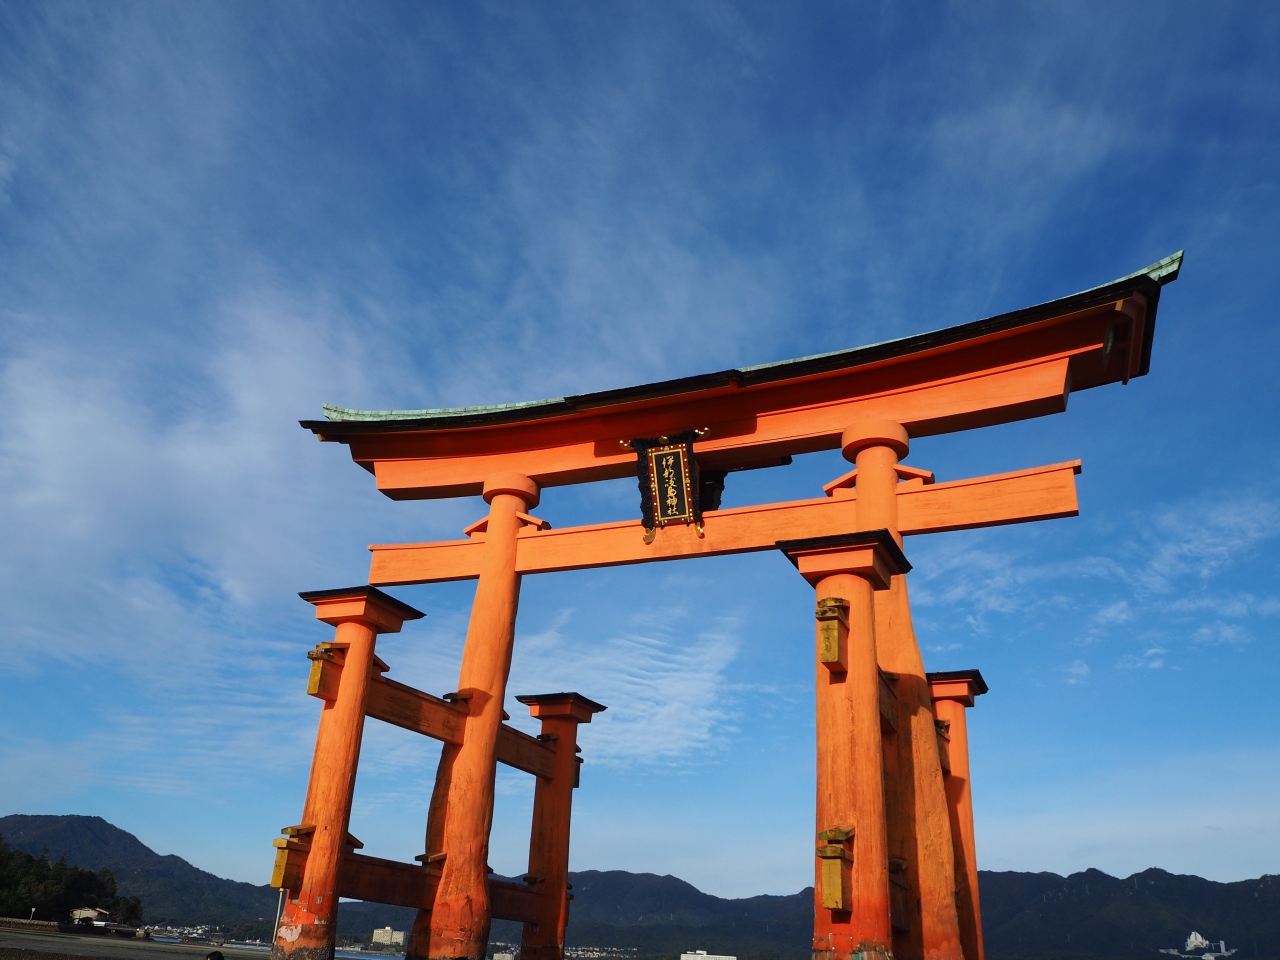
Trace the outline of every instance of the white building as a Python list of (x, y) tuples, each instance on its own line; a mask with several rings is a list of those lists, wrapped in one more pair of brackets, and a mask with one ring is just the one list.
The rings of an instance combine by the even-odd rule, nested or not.
[(711, 955), (703, 950), (681, 953), (680, 960), (737, 960), (737, 956), (717, 955)]
[(380, 944), (390, 946), (403, 946), (405, 942), (405, 931), (394, 930), (389, 926), (382, 928), (378, 928), (373, 931), (372, 938), (373, 945)]
[(110, 920), (110, 911), (101, 908), (89, 907), (82, 907), (71, 910), (71, 917), (73, 921), (85, 921), (97, 923), (102, 923)]

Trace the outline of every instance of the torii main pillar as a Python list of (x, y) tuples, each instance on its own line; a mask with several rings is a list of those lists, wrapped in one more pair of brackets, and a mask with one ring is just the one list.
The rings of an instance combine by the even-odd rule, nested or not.
[(424, 614), (375, 588), (363, 586), (344, 589), (306, 592), (299, 595), (316, 607), (316, 618), (336, 627), (335, 639), (327, 648), (343, 661), (336, 696), (323, 706), (301, 825), (293, 830), (310, 848), (296, 896), (286, 900), (272, 950), (273, 960), (333, 960), (339, 899), (339, 870), (343, 854), (354, 844), (348, 833), (352, 799), (366, 712), (366, 698), (372, 674), (380, 666), (374, 651), (378, 634), (399, 632), (404, 622), (421, 618)]
[[(875, 596), (876, 648), (880, 668), (897, 676), (897, 734), (886, 741), (886, 749), (897, 754), (886, 764), (889, 774), (885, 784), (889, 837), (889, 856), (898, 862), (906, 888), (908, 916), (898, 918), (893, 950), (898, 960), (963, 960), (956, 900), (956, 882), (948, 804), (937, 743), (936, 720), (923, 661), (912, 624), (905, 571), (893, 575), (889, 588)], [(842, 454), (857, 465), (852, 479), (857, 493), (856, 529), (886, 529), (901, 544), (897, 492), (900, 481), (919, 477), (924, 471), (903, 468), (898, 462), (909, 450), (909, 436), (901, 424), (887, 420), (863, 420), (848, 426), (842, 437)]]
[(526, 511), (538, 505), (540, 487), (521, 473), (501, 473), (486, 480), (482, 496), (491, 508), (483, 526), (484, 548), (455, 698), (467, 708), (466, 736), (462, 745), (444, 745), (429, 814), (425, 860), (438, 863), (443, 871), (432, 902), (421, 907), (406, 949), (407, 960), (484, 960), (491, 921), (488, 882), (488, 852), (494, 800), (497, 740), (510, 668), (521, 577), (516, 570), (516, 535), (529, 518)]
[(814, 589), (817, 600), (816, 715), (817, 753), (814, 960), (887, 960), (892, 957), (892, 942), (883, 758), (880, 716), (880, 682), (872, 592), (889, 588), (891, 577), (910, 569), (900, 548), (886, 529), (848, 535), (780, 542), (779, 546)]
[[(857, 764), (838, 775), (876, 786), (881, 812), (869, 827), (885, 836), (884, 846), (873, 862), (855, 867), (854, 891), (862, 885), (865, 895), (855, 896), (858, 908), (869, 912), (868, 928), (885, 939), (833, 941), (825, 929), (820, 892), (813, 945), (814, 958), (845, 960), (855, 953), (871, 954), (889, 949), (898, 960), (966, 960), (961, 944), (951, 819), (938, 748), (936, 718), (920, 651), (911, 623), (905, 575), (911, 567), (903, 560), (889, 566), (885, 582), (866, 592), (873, 624), (865, 628), (855, 627), (853, 608), (848, 616), (851, 638), (863, 628), (876, 666), (894, 679), (896, 719), (891, 731), (881, 738), (879, 724), (879, 676), (869, 673), (863, 678), (861, 696), (868, 725), (860, 741), (868, 749), (874, 741), (877, 757), (859, 754)], [(875, 532), (901, 557), (901, 535), (898, 509), (899, 483), (904, 480), (923, 483), (929, 472), (899, 465), (909, 448), (909, 436), (901, 424), (887, 420), (865, 420), (853, 423), (842, 433), (842, 453), (856, 468), (829, 486), (828, 494), (856, 498), (854, 530)], [(823, 746), (824, 736), (840, 739), (845, 734), (824, 708), (824, 688), (830, 681), (818, 670), (818, 760), (819, 834), (830, 831), (823, 818), (822, 801), (831, 764)], [(890, 869), (901, 896), (890, 910)], [(779, 544), (793, 559), (793, 543)], [(819, 607), (825, 601), (819, 585)]]

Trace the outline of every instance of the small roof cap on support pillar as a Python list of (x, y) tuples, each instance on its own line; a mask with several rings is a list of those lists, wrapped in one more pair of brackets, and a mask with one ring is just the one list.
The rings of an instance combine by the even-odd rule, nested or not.
[(838, 535), (795, 540), (777, 541), (776, 545), (791, 561), (808, 582), (814, 585), (826, 576), (844, 573), (851, 573), (867, 576), (875, 589), (887, 589), (892, 576), (909, 572), (912, 568), (892, 534), (886, 528)]
[(381, 633), (398, 633), (404, 621), (422, 619), (425, 614), (371, 585), (362, 585), (346, 588), (300, 592), (299, 597), (316, 606), (316, 618), (333, 626), (344, 622), (359, 622)]
[(925, 674), (930, 686), (931, 697), (934, 701), (946, 699), (960, 701), (965, 707), (973, 707), (976, 696), (988, 693), (988, 687), (979, 670), (969, 670), (934, 672)]
[(553, 694), (533, 695), (519, 695), (514, 699), (529, 707), (531, 716), (538, 719), (551, 718), (562, 718), (589, 723), (593, 714), (602, 712), (608, 708), (575, 692), (562, 692)]

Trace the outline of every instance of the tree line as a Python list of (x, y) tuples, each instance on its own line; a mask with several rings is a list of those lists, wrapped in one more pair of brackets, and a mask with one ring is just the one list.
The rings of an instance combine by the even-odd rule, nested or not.
[(105, 867), (95, 872), (67, 864), (65, 855), (50, 863), (47, 850), (37, 857), (9, 846), (0, 834), (0, 916), (29, 919), (34, 907), (34, 920), (68, 921), (72, 910), (81, 907), (96, 907), (109, 911), (115, 922), (136, 926), (141, 923), (144, 914), (138, 897), (119, 897), (114, 874)]

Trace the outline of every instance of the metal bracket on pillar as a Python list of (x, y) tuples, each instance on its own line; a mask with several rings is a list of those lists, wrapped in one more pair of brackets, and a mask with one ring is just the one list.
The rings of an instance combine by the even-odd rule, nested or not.
[(843, 598), (833, 597), (817, 600), (816, 617), (818, 625), (818, 659), (831, 672), (848, 672), (847, 647), (849, 629), (848, 618), (849, 601)]
[(818, 835), (819, 843), (816, 849), (816, 855), (821, 861), (821, 885), (822, 907), (836, 911), (849, 911), (852, 906), (852, 866), (854, 858), (851, 847), (854, 835), (854, 828), (829, 828)]

